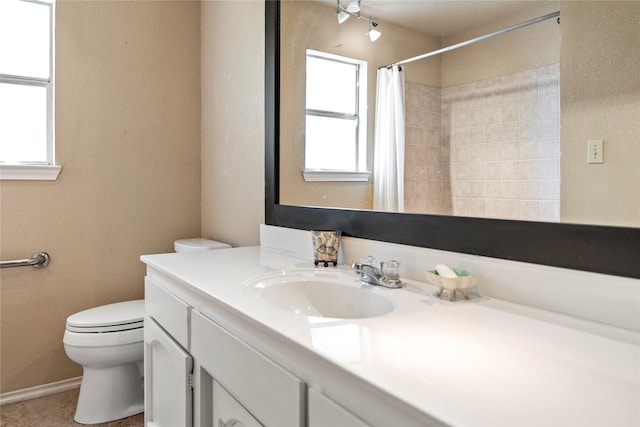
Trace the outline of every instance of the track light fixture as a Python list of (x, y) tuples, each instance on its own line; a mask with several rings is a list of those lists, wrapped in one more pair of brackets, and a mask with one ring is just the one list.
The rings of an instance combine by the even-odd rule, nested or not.
[(339, 24), (341, 24), (345, 22), (351, 15), (350, 15), (346, 12), (342, 10), (338, 9), (337, 14)]
[(359, 19), (364, 19), (369, 21), (369, 30), (366, 34), (372, 42), (377, 40), (381, 36), (381, 32), (377, 29), (378, 21), (371, 17), (365, 16), (360, 13), (360, 0), (350, 0), (350, 2), (346, 8), (340, 4), (340, 0), (337, 0), (337, 10), (336, 14), (338, 19), (338, 23), (341, 24), (348, 20), (351, 15)]
[(356, 14), (360, 12), (360, 0), (351, 0), (346, 9), (347, 12)]
[(372, 42), (376, 41), (381, 35), (381, 31), (380, 33), (376, 28), (378, 24), (376, 21), (371, 20), (370, 22), (369, 31), (366, 33), (369, 37)]

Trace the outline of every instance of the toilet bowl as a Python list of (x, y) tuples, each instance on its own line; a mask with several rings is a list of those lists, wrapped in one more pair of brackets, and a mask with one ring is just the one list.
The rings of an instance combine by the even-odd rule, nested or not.
[[(144, 411), (144, 369), (143, 365), (144, 353), (144, 300), (134, 300), (96, 307), (68, 316), (63, 342), (66, 354), (73, 361), (83, 366), (83, 374), (78, 402), (74, 418), (76, 422), (83, 424), (103, 423), (131, 416)], [(214, 249), (231, 248), (226, 244), (208, 239), (194, 238), (174, 241), (175, 252), (189, 252)]]
[(141, 413), (144, 408), (143, 368), (143, 334), (144, 300), (136, 300), (101, 306), (80, 312), (68, 317), (63, 341), (66, 354), (73, 361), (83, 366), (83, 374), (78, 402), (74, 418), (76, 422), (83, 424), (91, 424), (108, 422)]

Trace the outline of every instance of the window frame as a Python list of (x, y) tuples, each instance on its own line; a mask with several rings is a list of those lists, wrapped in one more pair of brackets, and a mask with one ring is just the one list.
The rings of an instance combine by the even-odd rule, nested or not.
[[(356, 114), (349, 114), (338, 112), (305, 108), (305, 120), (308, 115), (312, 116), (338, 119), (355, 120), (356, 124), (355, 139), (356, 161), (355, 168), (346, 170), (326, 169), (314, 169), (306, 168), (306, 152), (305, 156), (305, 167), (303, 174), (305, 181), (366, 181), (370, 179), (371, 173), (368, 169), (367, 118), (367, 82), (368, 66), (367, 61), (342, 56), (307, 48), (305, 58), (312, 57), (323, 60), (338, 62), (356, 66), (355, 92)], [(307, 144), (305, 137), (305, 153)]]
[(0, 83), (46, 88), (47, 103), (46, 108), (46, 161), (42, 162), (34, 161), (6, 162), (0, 159), (0, 180), (56, 180), (62, 167), (55, 164), (55, 140), (54, 133), (55, 120), (54, 83), (55, 79), (54, 75), (55, 69), (54, 59), (55, 35), (55, 0), (18, 0), (27, 3), (32, 3), (47, 7), (49, 15), (49, 69), (48, 78), (35, 77), (5, 74), (0, 73)]

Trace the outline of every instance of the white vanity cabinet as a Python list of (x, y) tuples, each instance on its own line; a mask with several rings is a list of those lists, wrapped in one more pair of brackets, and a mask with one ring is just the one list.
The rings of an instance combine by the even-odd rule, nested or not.
[[(228, 427), (248, 427), (263, 426), (286, 427), (304, 427), (306, 423), (306, 385), (298, 378), (195, 310), (196, 300), (188, 304), (167, 289), (177, 293), (184, 292), (177, 283), (156, 273), (145, 278), (145, 303), (147, 315), (145, 319), (145, 427), (203, 426)], [(187, 301), (192, 298), (185, 293)]]
[(145, 427), (163, 427), (190, 426), (192, 422), (192, 373), (193, 361), (188, 351), (188, 327), (190, 307), (161, 287), (146, 278), (145, 283), (145, 305), (147, 314), (144, 324), (145, 408)]
[[(197, 381), (201, 390), (199, 398), (200, 408), (213, 407), (212, 412), (200, 410), (199, 425), (230, 425), (234, 420), (249, 427), (254, 421), (266, 426), (289, 427), (302, 427), (305, 423), (305, 384), (299, 379), (237, 338), (215, 323), (197, 312), (192, 312), (191, 322), (192, 342), (192, 354), (199, 367), (196, 371)], [(238, 410), (244, 407), (248, 412)], [(219, 402), (219, 396), (224, 397)]]

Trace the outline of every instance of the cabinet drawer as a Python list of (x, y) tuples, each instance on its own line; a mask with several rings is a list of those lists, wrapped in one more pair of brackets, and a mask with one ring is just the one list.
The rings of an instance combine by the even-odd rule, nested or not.
[(290, 373), (238, 339), (207, 318), (194, 311), (191, 317), (192, 345), (192, 354), (195, 360), (265, 426), (282, 427), (298, 427), (304, 424), (304, 383)]
[(190, 307), (185, 303), (153, 281), (149, 277), (145, 277), (145, 307), (147, 314), (155, 320), (160, 325), (181, 345), (188, 350), (189, 348), (189, 323)]

